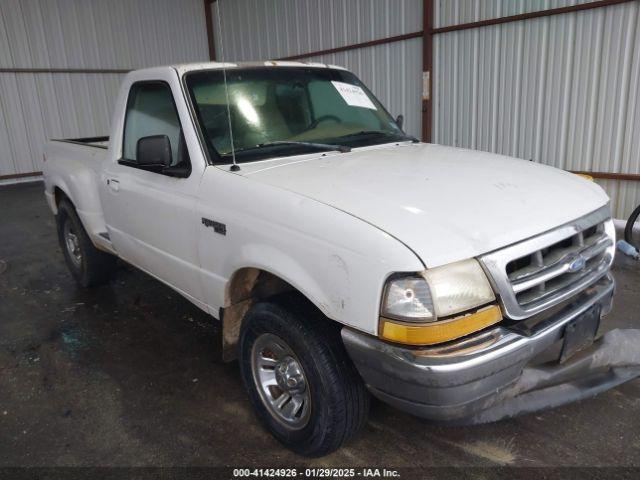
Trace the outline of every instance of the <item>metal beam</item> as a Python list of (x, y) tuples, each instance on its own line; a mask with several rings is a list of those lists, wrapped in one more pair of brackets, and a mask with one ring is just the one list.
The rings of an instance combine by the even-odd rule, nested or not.
[(432, 116), (433, 114), (432, 103), (433, 66), (433, 0), (423, 0), (423, 50), (422, 61), (423, 65), (422, 72), (422, 140), (425, 142), (431, 142), (432, 136)]
[(537, 11), (485, 20), (436, 28), (432, 30), (432, 34), (439, 34), (449, 32), (476, 28), (530, 19), (550, 16), (586, 10), (604, 7), (628, 2), (636, 0), (601, 0), (597, 1), (569, 6)]
[(36, 172), (24, 173), (14, 174), (4, 175), (0, 175), (0, 181), (3, 180), (7, 180), (24, 178), (40, 176), (42, 175), (42, 174), (41, 170)]
[(588, 175), (594, 178), (599, 179), (603, 179), (623, 181), (640, 181), (640, 174), (628, 174), (620, 173), (600, 172), (578, 171), (573, 171), (571, 173)]
[(352, 50), (375, 46), (383, 44), (392, 43), (405, 40), (422, 37), (423, 33), (424, 32), (420, 31), (401, 35), (386, 37), (370, 41), (347, 45), (330, 49), (322, 50), (299, 54), (279, 58), (276, 60), (295, 60), (342, 52)]
[[(606, 172), (575, 171), (571, 173), (588, 175), (598, 179), (603, 179), (623, 181), (640, 181), (640, 174), (630, 174)], [(15, 179), (38, 176), (42, 175), (42, 172), (38, 171), (34, 172), (5, 175), (0, 175), (0, 180), (4, 180)]]
[(42, 73), (65, 74), (125, 74), (131, 71), (131, 69), (103, 69), (81, 68), (0, 68), (0, 73), (14, 73), (18, 74), (31, 73)]

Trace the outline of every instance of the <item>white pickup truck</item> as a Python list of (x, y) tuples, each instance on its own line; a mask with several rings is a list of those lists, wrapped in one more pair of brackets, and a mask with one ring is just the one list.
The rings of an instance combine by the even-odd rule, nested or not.
[(303, 455), (323, 455), (339, 447), (366, 422), (370, 393), (400, 409), (434, 421), (459, 424), (488, 422), (585, 398), (640, 375), (640, 331), (601, 329), (601, 318), (610, 310), (615, 283), (609, 273), (616, 239), (607, 196), (599, 186), (576, 175), (539, 164), (498, 155), (419, 142), (403, 133), (400, 116), (395, 121), (370, 91), (348, 70), (328, 65), (273, 61), (242, 64), (207, 63), (136, 70), (125, 77), (116, 103), (110, 137), (51, 141), (46, 146), (44, 169), (46, 198), (57, 219), (60, 243), (71, 274), (85, 287), (108, 281), (117, 257), (162, 281), (222, 323), (224, 359), (238, 359), (246, 388), (258, 417), (279, 441)]

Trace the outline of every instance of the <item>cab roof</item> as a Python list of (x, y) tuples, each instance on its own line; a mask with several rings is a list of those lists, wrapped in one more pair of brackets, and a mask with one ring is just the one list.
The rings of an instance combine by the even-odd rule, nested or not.
[(172, 65), (171, 67), (175, 69), (181, 77), (185, 73), (198, 70), (217, 69), (228, 68), (226, 69), (237, 68), (244, 68), (249, 67), (253, 68), (260, 67), (268, 68), (279, 67), (303, 67), (324, 68), (346, 70), (344, 67), (333, 65), (314, 62), (282, 61), (276, 60), (269, 60), (265, 61), (241, 62), (209, 62), (182, 64)]

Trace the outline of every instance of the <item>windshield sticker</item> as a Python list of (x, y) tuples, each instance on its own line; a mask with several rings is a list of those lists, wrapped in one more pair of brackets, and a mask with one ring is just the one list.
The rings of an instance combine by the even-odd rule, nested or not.
[(348, 105), (376, 110), (376, 107), (361, 87), (343, 82), (335, 81), (331, 81), (333, 85)]

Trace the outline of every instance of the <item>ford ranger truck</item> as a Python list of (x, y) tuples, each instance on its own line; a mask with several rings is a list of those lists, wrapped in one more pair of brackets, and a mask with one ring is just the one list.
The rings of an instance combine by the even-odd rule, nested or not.
[(639, 330), (608, 330), (604, 318), (611, 308), (614, 283), (609, 271), (614, 255), (615, 234), (608, 197), (598, 185), (570, 173), (536, 163), (483, 152), (423, 143), (405, 134), (401, 126), (358, 78), (343, 68), (321, 64), (270, 61), (259, 63), (208, 63), (151, 68), (127, 73), (115, 104), (110, 136), (49, 141), (45, 150), (44, 174), (46, 199), (56, 217), (59, 239), (69, 270), (83, 288), (109, 281), (119, 257), (172, 288), (221, 323), (221, 347), (225, 360), (238, 359), (243, 380), (257, 417), (280, 442), (300, 454), (319, 457), (338, 448), (366, 423), (370, 394), (400, 409), (435, 422), (462, 424), (489, 422), (590, 397), (640, 375)]

